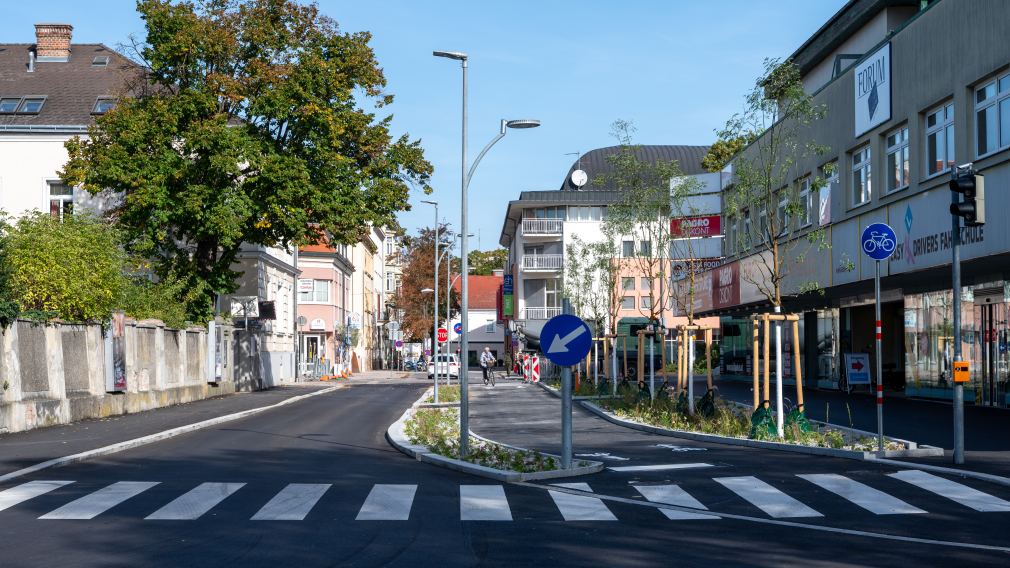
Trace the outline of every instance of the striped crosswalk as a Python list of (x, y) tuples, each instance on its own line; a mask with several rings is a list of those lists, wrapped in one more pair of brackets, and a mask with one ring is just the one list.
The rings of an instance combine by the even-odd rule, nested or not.
[[(743, 515), (775, 519), (798, 519), (859, 514), (886, 515), (930, 514), (950, 515), (953, 507), (965, 513), (1010, 513), (1010, 501), (967, 484), (914, 469), (877, 476), (862, 474), (859, 480), (837, 473), (798, 474), (789, 478), (763, 479), (756, 476), (726, 476), (696, 479), (687, 485), (672, 483), (630, 483), (623, 492), (598, 494), (588, 482), (555, 483), (543, 486), (543, 490), (489, 483), (458, 485), (459, 520), (465, 522), (503, 522), (534, 518), (580, 522), (616, 521), (628, 514), (678, 521), (718, 521), (720, 514)], [(36, 480), (0, 490), (0, 527), (8, 516), (27, 509), (41, 520), (88, 520), (105, 515), (133, 516), (148, 521), (196, 521), (211, 512), (243, 509), (252, 521), (299, 522), (313, 515), (324, 515), (337, 503), (344, 510), (349, 499), (357, 504), (354, 520), (392, 522), (421, 520), (446, 499), (444, 487), (425, 495), (425, 487), (415, 484), (377, 484), (348, 493), (348, 487), (325, 483), (290, 483), (265, 495), (240, 482), (207, 482), (180, 489), (176, 483), (147, 481), (117, 481), (94, 489), (68, 480)], [(631, 509), (627, 502), (638, 499), (653, 505)], [(544, 502), (554, 505), (544, 510)]]

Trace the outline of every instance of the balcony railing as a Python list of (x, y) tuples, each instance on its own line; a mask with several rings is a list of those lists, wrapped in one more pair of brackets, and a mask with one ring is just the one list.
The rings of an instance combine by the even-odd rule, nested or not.
[(548, 320), (562, 313), (562, 307), (526, 307), (523, 311), (523, 319), (528, 320)]
[(561, 235), (563, 231), (563, 220), (554, 218), (524, 218), (522, 221), (522, 235), (527, 236), (554, 235)]
[(563, 254), (525, 254), (522, 258), (522, 269), (529, 271), (548, 271), (561, 270), (563, 266)]

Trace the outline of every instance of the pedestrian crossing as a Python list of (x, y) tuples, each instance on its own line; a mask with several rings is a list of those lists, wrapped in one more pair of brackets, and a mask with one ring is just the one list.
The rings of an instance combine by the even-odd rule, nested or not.
[[(458, 507), (459, 519), (465, 522), (483, 521), (502, 522), (540, 518), (547, 521), (593, 522), (651, 518), (675, 521), (718, 521), (721, 513), (777, 519), (811, 519), (859, 514), (890, 515), (952, 514), (952, 507), (964, 513), (1010, 513), (1010, 501), (958, 481), (917, 470), (904, 470), (877, 476), (863, 474), (861, 479), (834, 473), (799, 474), (771, 480), (752, 476), (723, 476), (691, 481), (689, 485), (671, 483), (639, 483), (601, 494), (588, 482), (551, 483), (542, 491), (528, 487), (483, 483), (458, 485), (457, 499), (446, 501), (445, 486), (429, 487), (416, 484), (375, 484), (350, 499), (346, 485), (336, 489), (330, 483), (291, 483), (269, 496), (240, 482), (205, 482), (173, 494), (175, 482), (117, 481), (81, 495), (74, 480), (36, 480), (0, 490), (0, 525), (21, 511), (43, 520), (92, 520), (119, 508), (120, 516), (135, 516), (146, 521), (196, 521), (211, 512), (245, 510), (251, 521), (303, 521), (311, 515), (332, 515), (334, 504), (339, 502), (343, 512), (349, 500), (359, 504), (353, 518), (361, 522), (418, 520), (441, 506)], [(629, 501), (644, 499), (650, 503), (671, 505), (679, 508), (635, 507)], [(76, 497), (60, 503), (62, 495)]]

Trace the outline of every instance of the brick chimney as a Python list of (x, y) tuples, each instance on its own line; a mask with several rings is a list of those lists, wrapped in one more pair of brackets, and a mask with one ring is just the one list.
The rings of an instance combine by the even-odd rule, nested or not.
[(69, 24), (48, 24), (44, 23), (35, 25), (36, 35), (36, 54), (38, 58), (48, 58), (65, 59), (69, 58), (73, 26)]

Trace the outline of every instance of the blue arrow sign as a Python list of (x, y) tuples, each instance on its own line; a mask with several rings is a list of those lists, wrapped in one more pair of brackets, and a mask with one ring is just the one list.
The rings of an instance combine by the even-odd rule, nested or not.
[(454, 324), (453, 329), (456, 334), (461, 334), (462, 330), (462, 326), (461, 323), (458, 323)]
[(882, 223), (873, 223), (864, 228), (862, 235), (860, 240), (863, 252), (872, 259), (878, 261), (887, 259), (896, 250), (896, 235), (892, 228), (886, 224)]
[(563, 366), (572, 366), (583, 360), (589, 352), (592, 344), (592, 334), (587, 324), (575, 315), (561, 314), (550, 319), (544, 326), (541, 333), (541, 348), (548, 359), (556, 364)]

